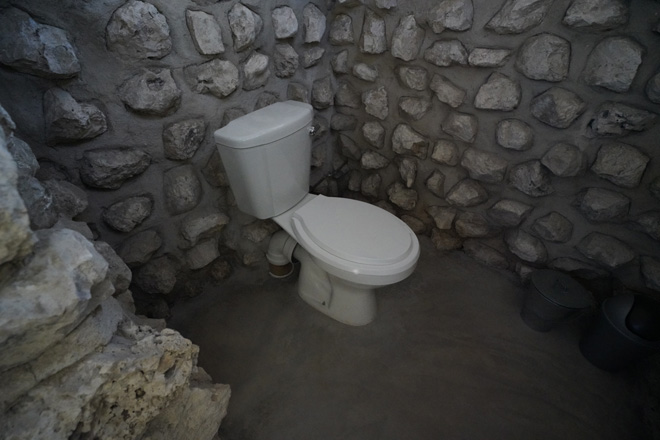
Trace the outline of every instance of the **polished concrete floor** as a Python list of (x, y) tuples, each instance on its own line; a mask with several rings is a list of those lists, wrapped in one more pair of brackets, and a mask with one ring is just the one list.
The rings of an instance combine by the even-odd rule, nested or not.
[(447, 254), (437, 252), (426, 239), (421, 239), (422, 255), (416, 272), (407, 280), (379, 291), (379, 311), (375, 322), (363, 327), (349, 327), (332, 320), (309, 307), (295, 293), (295, 279), (274, 280), (255, 270), (241, 269), (220, 286), (209, 286), (201, 296), (175, 306), (170, 324), (201, 347), (199, 362), (217, 382), (229, 383), (233, 390), (228, 413), (219, 432), (222, 440), (342, 440), (433, 439), (617, 440), (646, 438), (640, 419), (634, 378), (628, 373), (609, 374), (590, 365), (578, 351), (581, 321), (566, 324), (547, 333), (534, 332), (521, 321), (519, 313), (524, 291), (512, 275), (485, 267), (459, 253)]

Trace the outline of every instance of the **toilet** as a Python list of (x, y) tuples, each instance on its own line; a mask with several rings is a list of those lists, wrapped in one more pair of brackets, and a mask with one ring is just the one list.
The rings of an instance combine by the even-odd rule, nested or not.
[(313, 109), (309, 104), (293, 101), (273, 104), (236, 119), (214, 133), (214, 138), (239, 209), (244, 212), (260, 219), (272, 219), (283, 229), (272, 236), (267, 254), (271, 268), (287, 268), (295, 260), (300, 262), (298, 293), (305, 302), (330, 317), (345, 324), (358, 326), (370, 323), (376, 316), (375, 288), (396, 283), (406, 278), (414, 271), (419, 255), (419, 245), (416, 235), (403, 221), (385, 210), (367, 203), (350, 199), (309, 194), (309, 186)]

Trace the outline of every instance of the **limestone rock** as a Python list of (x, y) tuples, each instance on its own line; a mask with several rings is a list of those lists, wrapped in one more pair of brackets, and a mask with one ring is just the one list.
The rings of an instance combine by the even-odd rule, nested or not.
[(359, 108), (361, 104), (360, 96), (354, 87), (350, 83), (344, 82), (340, 82), (337, 87), (335, 95), (335, 106), (343, 106), (353, 108)]
[(573, 224), (565, 217), (559, 213), (553, 211), (546, 215), (535, 220), (531, 227), (533, 232), (540, 238), (553, 242), (565, 243), (570, 240), (573, 232)]
[(161, 58), (170, 53), (172, 46), (169, 27), (165, 18), (153, 4), (137, 0), (130, 0), (113, 12), (106, 29), (106, 39), (108, 48), (121, 55), (136, 58)]
[(221, 231), (225, 225), (229, 224), (229, 217), (223, 213), (217, 212), (195, 212), (184, 219), (181, 225), (180, 233), (190, 246), (195, 245), (201, 239), (210, 237), (215, 235)]
[(368, 90), (362, 93), (362, 101), (365, 106), (365, 112), (381, 120), (385, 120), (389, 114), (388, 95), (386, 88), (382, 86), (375, 89)]
[(356, 63), (353, 67), (352, 72), (354, 76), (365, 81), (370, 82), (375, 82), (379, 75), (377, 68), (363, 63)]
[(396, 69), (396, 75), (401, 85), (408, 88), (419, 91), (423, 91), (427, 89), (429, 83), (427, 70), (421, 67), (409, 66), (398, 66)]
[(491, 232), (491, 228), (486, 218), (482, 214), (475, 212), (460, 212), (455, 219), (455, 230), (460, 237), (467, 238), (479, 238), (488, 236)]
[(280, 43), (275, 45), (273, 59), (276, 76), (280, 78), (288, 78), (294, 75), (299, 65), (299, 56), (293, 47), (286, 43)]
[(660, 104), (660, 73), (657, 73), (648, 81), (645, 90), (648, 99), (652, 102)]
[(132, 272), (121, 258), (110, 245), (102, 241), (96, 240), (93, 244), (98, 253), (105, 259), (108, 264), (108, 268), (107, 277), (111, 282), (115, 289), (114, 295), (115, 297), (129, 289), (132, 278)]
[(132, 77), (122, 84), (118, 90), (119, 97), (128, 108), (138, 113), (161, 116), (166, 115), (175, 111), (179, 107), (182, 93), (176, 84), (169, 69), (163, 69), (159, 70), (143, 70), (143, 72)]
[(488, 200), (488, 192), (476, 181), (468, 179), (464, 179), (455, 184), (449, 191), (446, 196), (446, 201), (452, 205), (463, 207), (476, 206)]
[(428, 22), (433, 32), (440, 33), (447, 29), (458, 31), (464, 31), (470, 29), (472, 25), (474, 10), (472, 0), (443, 0), (436, 6), (431, 9), (428, 19)]
[(429, 206), (426, 210), (428, 214), (432, 217), (436, 228), (440, 230), (450, 230), (452, 227), (455, 218), (457, 214), (457, 210), (453, 207), (437, 206)]
[(162, 240), (159, 234), (153, 230), (146, 230), (133, 235), (123, 242), (119, 250), (118, 254), (125, 263), (130, 267), (142, 265), (146, 263), (151, 257), (162, 245)]
[(331, 24), (329, 34), (329, 40), (332, 45), (342, 45), (353, 44), (354, 40), (352, 19), (351, 16), (344, 14), (337, 14)]
[(268, 81), (270, 75), (269, 62), (269, 56), (255, 52), (253, 52), (243, 66), (244, 79), (243, 84), (243, 90), (253, 90), (264, 86)]
[(238, 69), (231, 61), (215, 59), (202, 64), (189, 66), (184, 69), (187, 81), (195, 93), (209, 93), (219, 98), (224, 98), (228, 96), (238, 88), (239, 82), (239, 73)]
[(202, 194), (202, 187), (192, 165), (181, 165), (165, 172), (163, 176), (163, 189), (165, 198), (165, 202), (169, 212), (174, 215), (189, 211), (195, 207), (200, 202)]
[(387, 193), (389, 200), (395, 205), (402, 209), (407, 210), (413, 210), (417, 204), (418, 195), (416, 191), (412, 189), (407, 189), (404, 185), (399, 182), (395, 182), (393, 185), (388, 188)]
[(460, 249), (463, 244), (463, 240), (455, 232), (446, 230), (432, 229), (431, 240), (436, 249), (441, 250), (453, 250)]
[(532, 263), (538, 263), (538, 264), (546, 262), (548, 255), (547, 250), (542, 242), (528, 233), (519, 229), (505, 232), (504, 238), (509, 250), (523, 260)]
[(281, 6), (274, 9), (271, 14), (275, 34), (275, 38), (282, 39), (290, 38), (296, 35), (298, 28), (298, 22), (293, 9), (288, 6)]
[(640, 267), (643, 278), (647, 287), (656, 291), (660, 291), (660, 261), (654, 258), (647, 256), (642, 256), (640, 259), (641, 267)]
[(594, 30), (609, 30), (626, 24), (628, 20), (628, 4), (623, 0), (574, 0), (567, 10), (562, 22), (566, 25), (574, 28)]
[(576, 146), (571, 144), (561, 142), (552, 146), (541, 159), (541, 163), (555, 175), (563, 177), (572, 177), (581, 174), (586, 169), (586, 158), (584, 153)]
[(401, 19), (393, 34), (391, 46), (391, 55), (405, 61), (410, 61), (415, 59), (419, 53), (422, 44), (424, 40), (424, 30), (417, 23), (413, 15), (407, 15)]
[(87, 185), (94, 188), (111, 189), (118, 189), (127, 180), (144, 172), (149, 166), (151, 162), (151, 158), (148, 153), (139, 149), (127, 147), (88, 150), (83, 153), (82, 164), (80, 170), (80, 176), (82, 181)]
[(634, 188), (638, 186), (640, 182), (650, 158), (634, 147), (623, 143), (610, 143), (602, 146), (599, 150), (595, 162), (590, 169), (599, 176), (619, 186), (626, 188)]
[(3, 31), (0, 35), (0, 62), (21, 72), (48, 78), (69, 78), (77, 75), (81, 69), (75, 49), (69, 40), (67, 33), (59, 28), (37, 23), (26, 13), (16, 8), (11, 7), (0, 11), (0, 27)]
[(331, 60), (331, 64), (333, 71), (338, 74), (344, 74), (349, 72), (348, 61), (348, 50), (343, 50), (333, 56)]
[(363, 153), (360, 162), (363, 169), (371, 170), (372, 169), (381, 169), (387, 167), (389, 164), (389, 159), (386, 157), (376, 152), (370, 150)]
[(332, 82), (330, 75), (325, 77), (314, 81), (312, 87), (312, 105), (317, 109), (321, 110), (329, 107), (332, 105), (334, 96)]
[(405, 184), (407, 188), (411, 188), (414, 184), (416, 180), (418, 168), (418, 162), (413, 158), (405, 157), (400, 160), (398, 167), (399, 173)]
[(228, 11), (228, 21), (232, 32), (234, 44), (234, 51), (240, 52), (252, 46), (263, 27), (263, 21), (259, 15), (253, 12), (241, 3), (237, 3)]
[(501, 269), (508, 269), (509, 265), (508, 259), (500, 252), (492, 247), (485, 244), (475, 239), (469, 239), (464, 241), (463, 246), (463, 250), (467, 255), (476, 260), (489, 266)]
[(597, 232), (593, 232), (583, 238), (576, 247), (584, 256), (610, 269), (615, 269), (633, 260), (637, 254), (627, 245), (618, 239), (614, 237)]
[(302, 61), (301, 63), (305, 69), (313, 66), (317, 64), (322, 58), (325, 53), (325, 49), (317, 46), (313, 46), (315, 47), (308, 48), (303, 51)]
[(553, 1), (554, 0), (508, 0), (498, 12), (487, 24), (486, 28), (494, 31), (500, 34), (516, 34), (524, 32), (540, 24), (545, 17)]
[(186, 22), (194, 44), (199, 53), (203, 55), (214, 55), (223, 54), (225, 50), (220, 26), (216, 20), (212, 15), (202, 11), (189, 10), (186, 10)]
[(137, 270), (137, 274), (134, 280), (135, 284), (142, 290), (147, 293), (156, 294), (169, 294), (173, 289), (176, 283), (177, 268), (173, 261), (165, 255), (151, 260)]
[(473, 115), (453, 111), (448, 114), (441, 124), (442, 130), (446, 133), (459, 140), (470, 143), (474, 142), (477, 134), (478, 124), (477, 118)]
[(331, 119), (330, 126), (332, 130), (339, 131), (347, 131), (355, 129), (357, 125), (357, 120), (354, 116), (335, 113)]
[(442, 75), (435, 74), (431, 80), (430, 87), (434, 92), (439, 101), (444, 103), (453, 108), (457, 108), (464, 102), (466, 95), (466, 91), (452, 82), (452, 81)]
[(568, 128), (582, 113), (586, 106), (583, 100), (576, 94), (566, 89), (558, 87), (553, 87), (532, 99), (530, 105), (530, 109), (533, 116), (546, 124), (556, 128)]
[(472, 148), (468, 148), (464, 153), (460, 163), (468, 172), (471, 178), (477, 180), (490, 183), (494, 183), (501, 182), (504, 178), (508, 166), (508, 162), (496, 154)]
[(619, 193), (601, 188), (589, 188), (578, 195), (576, 202), (581, 212), (590, 220), (599, 222), (606, 221), (613, 221), (622, 220), (628, 213), (630, 206), (630, 199), (624, 195)]
[(370, 9), (366, 9), (362, 29), (362, 33), (359, 42), (359, 47), (361, 52), (367, 54), (379, 54), (384, 53), (387, 49), (386, 29), (385, 20), (379, 16)]
[(652, 238), (656, 240), (660, 241), (660, 211), (648, 211), (635, 216), (630, 220), (632, 221), (631, 226), (634, 229), (640, 230), (648, 235)]
[(50, 144), (81, 141), (99, 136), (107, 130), (106, 115), (94, 105), (78, 102), (67, 92), (59, 88), (50, 88), (44, 95), (44, 114), (47, 137)]
[(449, 140), (441, 139), (435, 143), (433, 149), (431, 159), (436, 162), (445, 165), (454, 166), (459, 163), (460, 156), (458, 148), (455, 143)]
[(418, 120), (422, 118), (427, 114), (431, 107), (431, 103), (430, 100), (424, 98), (410, 97), (404, 96), (399, 99), (399, 109), (401, 114), (406, 116), (414, 120)]
[(594, 117), (589, 124), (591, 131), (597, 136), (610, 136), (617, 137), (625, 135), (632, 131), (645, 131), (654, 125), (657, 119), (657, 115), (648, 111), (630, 106), (621, 103), (608, 101), (599, 106)]
[(621, 36), (607, 37), (599, 42), (589, 55), (581, 78), (588, 84), (594, 86), (600, 86), (616, 92), (626, 92), (630, 87), (636, 75), (645, 51), (644, 47), (630, 38)]
[(475, 67), (501, 67), (507, 62), (511, 54), (511, 50), (507, 49), (487, 48), (474, 48), (470, 53), (468, 57), (468, 65)]
[(516, 227), (523, 221), (532, 210), (533, 206), (515, 200), (507, 199), (502, 199), (493, 205), (487, 212), (490, 219), (492, 219), (497, 225), (508, 227)]
[(438, 197), (444, 197), (444, 189), (445, 175), (439, 170), (435, 169), (431, 174), (425, 181), (425, 185), (430, 192)]
[[(380, 188), (382, 183), (382, 179), (380, 175), (375, 173), (369, 175), (363, 179), (360, 185), (360, 190), (362, 194), (366, 196), (375, 198), (379, 197)], [(405, 200), (405, 195), (401, 196), (397, 194), (397, 201), (400, 196), (401, 200)]]
[(377, 148), (381, 148), (384, 146), (385, 134), (385, 129), (379, 122), (373, 121), (371, 122), (366, 122), (362, 127), (362, 132), (363, 136), (368, 143), (373, 146)]
[(204, 139), (206, 126), (204, 119), (190, 119), (168, 124), (163, 131), (163, 144), (165, 157), (172, 160), (186, 160), (192, 158), (198, 149)]
[(512, 167), (508, 178), (513, 186), (522, 192), (533, 197), (539, 197), (549, 195), (555, 191), (552, 185), (547, 171), (538, 160), (534, 160), (525, 162)]
[(303, 18), (304, 40), (305, 43), (320, 43), (326, 28), (326, 17), (314, 4), (308, 3), (303, 10)]
[(481, 85), (475, 98), (474, 104), (476, 108), (488, 110), (511, 111), (517, 108), (520, 102), (522, 91), (519, 83), (505, 75), (495, 72), (489, 76), (485, 83)]
[(134, 196), (113, 204), (108, 209), (103, 212), (102, 217), (105, 223), (112, 228), (121, 232), (129, 232), (139, 225), (150, 216), (153, 208), (153, 201), (150, 197), (144, 196)]
[(534, 141), (534, 131), (529, 125), (522, 121), (517, 119), (507, 119), (499, 122), (496, 131), (496, 140), (499, 145), (505, 148), (518, 151), (522, 151), (530, 149)]
[(392, 149), (396, 154), (412, 155), (424, 160), (427, 156), (429, 144), (428, 140), (414, 130), (407, 124), (398, 124), (392, 135)]
[(77, 186), (66, 181), (48, 180), (41, 183), (50, 194), (54, 210), (58, 215), (68, 218), (73, 218), (85, 211), (88, 206), (88, 197), (86, 192)]
[(440, 40), (433, 43), (431, 47), (424, 52), (424, 59), (430, 63), (440, 67), (446, 67), (457, 64), (460, 65), (467, 65), (468, 54), (466, 49), (459, 40)]

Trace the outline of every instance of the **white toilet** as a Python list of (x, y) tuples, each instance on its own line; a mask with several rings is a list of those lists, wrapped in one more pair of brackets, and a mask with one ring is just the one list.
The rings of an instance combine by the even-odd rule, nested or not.
[(267, 257), (272, 266), (286, 266), (295, 258), (301, 262), (298, 290), (300, 297), (313, 307), (340, 322), (351, 325), (366, 325), (375, 318), (376, 310), (375, 288), (401, 281), (413, 272), (419, 256), (419, 243), (413, 231), (397, 217), (382, 209), (364, 202), (348, 199), (309, 194), (309, 185), (313, 110), (310, 105), (295, 101), (276, 103), (236, 119), (214, 133), (214, 137), (239, 209), (244, 212), (260, 219), (272, 219), (283, 228), (271, 238)]

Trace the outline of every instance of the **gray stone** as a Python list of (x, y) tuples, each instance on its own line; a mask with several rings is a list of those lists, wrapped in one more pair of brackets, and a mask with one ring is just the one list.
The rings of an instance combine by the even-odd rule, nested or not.
[(541, 159), (541, 163), (555, 175), (562, 177), (572, 177), (583, 173), (586, 167), (586, 156), (577, 146), (570, 144), (561, 142), (552, 146), (544, 155)]
[(453, 207), (439, 206), (429, 206), (426, 210), (433, 220), (436, 227), (440, 230), (450, 230), (452, 227), (455, 218), (457, 214), (457, 210)]
[(517, 119), (507, 119), (499, 122), (496, 131), (496, 140), (498, 144), (504, 148), (519, 151), (528, 150), (533, 145), (534, 139), (534, 131), (529, 125), (522, 121)]
[(429, 141), (406, 124), (398, 124), (392, 135), (392, 151), (398, 154), (408, 155), (412, 155), (422, 159), (426, 159), (429, 145)]
[(645, 90), (648, 99), (652, 102), (660, 104), (660, 73), (657, 73), (647, 82)]
[(269, 56), (255, 52), (253, 52), (243, 66), (244, 79), (243, 84), (243, 89), (249, 91), (265, 86), (268, 81), (270, 75), (269, 62), (270, 64)]
[(637, 73), (638, 68), (641, 64), (645, 48), (631, 38), (620, 36), (606, 38), (599, 42), (589, 55), (582, 76), (583, 80), (588, 84), (594, 86), (600, 86), (616, 92), (626, 92), (630, 87)]
[(261, 243), (279, 229), (279, 226), (274, 222), (270, 220), (258, 220), (242, 227), (241, 234), (242, 237), (254, 243)]
[(121, 258), (129, 267), (133, 267), (142, 265), (149, 261), (152, 256), (162, 245), (162, 240), (159, 234), (153, 230), (148, 230), (139, 232), (125, 240), (120, 247), (118, 254)]
[(299, 55), (291, 45), (286, 43), (275, 44), (273, 59), (276, 76), (280, 78), (288, 78), (294, 76), (299, 64)]
[(303, 18), (304, 40), (305, 43), (320, 43), (326, 28), (326, 17), (314, 4), (308, 3), (303, 10)]
[(361, 52), (367, 54), (379, 54), (384, 53), (387, 49), (386, 29), (385, 20), (376, 14), (371, 9), (366, 9), (364, 16), (364, 20), (362, 28), (362, 33), (359, 42), (359, 47)]
[(630, 199), (624, 195), (619, 193), (601, 188), (589, 188), (579, 193), (575, 202), (585, 217), (592, 221), (600, 222), (607, 221), (620, 221), (627, 215), (630, 207)]
[(633, 228), (641, 231), (647, 234), (654, 239), (660, 241), (660, 211), (648, 211), (641, 214), (635, 216), (630, 220), (632, 221), (631, 226)]
[(313, 46), (315, 47), (308, 48), (303, 51), (302, 61), (301, 63), (305, 69), (313, 66), (319, 63), (325, 53), (325, 49), (317, 46)]
[(428, 77), (428, 73), (426, 69), (420, 67), (408, 66), (398, 66), (396, 69), (397, 78), (402, 86), (415, 90), (422, 91), (426, 90), (429, 84)]
[(418, 168), (418, 163), (414, 158), (404, 157), (399, 161), (398, 168), (399, 173), (405, 184), (407, 188), (411, 188), (414, 184), (416, 180)]
[(257, 99), (255, 103), (254, 109), (255, 111), (273, 104), (280, 101), (278, 94), (270, 92), (262, 92)]
[(360, 186), (360, 190), (362, 194), (368, 197), (378, 198), (380, 194), (380, 189), (382, 182), (381, 176), (377, 172), (369, 175), (363, 179)]
[(388, 158), (376, 152), (372, 151), (367, 151), (362, 154), (360, 162), (363, 169), (369, 169), (367, 170), (376, 169), (380, 169), (384, 168), (388, 166), (390, 162)]
[(646, 287), (660, 292), (660, 261), (654, 258), (647, 256), (641, 256), (640, 259), (640, 268)]
[(170, 53), (172, 46), (169, 27), (165, 18), (154, 5), (137, 0), (130, 0), (113, 12), (106, 29), (106, 39), (108, 48), (113, 51), (125, 56), (137, 58), (161, 58)]
[(424, 59), (430, 63), (440, 67), (447, 67), (453, 65), (467, 65), (468, 54), (466, 49), (459, 40), (440, 40), (433, 43), (431, 47), (424, 52)]
[(18, 179), (18, 191), (24, 203), (27, 210), (31, 225), (33, 229), (42, 229), (51, 227), (57, 220), (58, 214), (54, 208), (50, 192), (42, 185), (40, 181), (33, 177), (29, 176)]
[(652, 180), (648, 187), (650, 192), (658, 199), (660, 199), (660, 176), (659, 176)]
[(361, 158), (362, 152), (353, 139), (341, 133), (338, 137), (338, 145), (340, 149), (341, 154), (346, 157), (355, 160), (360, 160)]
[(413, 15), (407, 15), (401, 19), (393, 34), (391, 45), (391, 55), (405, 61), (411, 61), (417, 58), (422, 44), (424, 40), (425, 33), (423, 28), (418, 25)]
[(533, 206), (515, 200), (507, 199), (501, 199), (490, 208), (487, 211), (488, 216), (498, 225), (506, 227), (516, 227), (524, 220), (533, 209)]
[(175, 82), (169, 69), (153, 70), (145, 70), (140, 73), (130, 78), (121, 85), (118, 90), (118, 94), (120, 98), (128, 108), (136, 112), (150, 115), (163, 116), (174, 112), (179, 107), (182, 93)]
[(361, 104), (360, 96), (354, 87), (350, 83), (344, 82), (340, 82), (337, 87), (336, 93), (334, 98), (336, 106), (341, 106), (353, 108), (359, 108)]
[(456, 250), (461, 248), (463, 244), (463, 241), (455, 232), (446, 230), (432, 229), (431, 240), (436, 249), (441, 250)]
[(337, 45), (342, 45), (353, 44), (354, 40), (352, 19), (349, 15), (343, 14), (337, 14), (334, 18), (330, 26), (329, 37), (330, 44)]
[(150, 216), (153, 208), (153, 200), (145, 196), (134, 196), (111, 205), (108, 209), (103, 212), (102, 217), (105, 223), (112, 228), (121, 232), (129, 232), (139, 225)]
[(444, 119), (441, 124), (442, 130), (446, 133), (459, 140), (470, 143), (474, 142), (477, 134), (478, 124), (477, 118), (473, 115), (452, 111)]
[(539, 160), (533, 160), (516, 165), (510, 169), (509, 179), (511, 183), (515, 188), (524, 193), (533, 197), (539, 197), (549, 195), (555, 191), (551, 183), (550, 176)]
[(202, 187), (192, 165), (182, 165), (166, 171), (163, 176), (163, 187), (165, 202), (169, 212), (174, 215), (189, 211), (199, 204), (202, 196)]
[(398, 0), (375, 0), (375, 3), (378, 8), (385, 9), (389, 9), (397, 7), (397, 4)]
[(353, 116), (336, 113), (332, 115), (330, 125), (331, 129), (337, 131), (352, 131), (357, 125), (357, 119)]
[(223, 54), (225, 50), (220, 26), (214, 16), (202, 11), (190, 10), (186, 10), (186, 22), (194, 44), (198, 52), (203, 55), (214, 55)]
[(532, 99), (530, 106), (531, 114), (540, 121), (555, 128), (568, 128), (582, 113), (586, 106), (583, 100), (576, 94), (566, 89), (557, 87), (553, 87)]
[(508, 260), (502, 253), (492, 247), (485, 244), (475, 239), (469, 239), (464, 241), (463, 246), (463, 251), (472, 258), (484, 264), (500, 269), (508, 269), (509, 265)]
[(552, 269), (559, 270), (573, 275), (580, 278), (590, 280), (601, 278), (606, 278), (610, 276), (609, 272), (605, 270), (589, 264), (583, 261), (572, 258), (562, 257), (554, 259), (550, 262), (549, 267)]
[(55, 27), (37, 23), (26, 13), (18, 9), (11, 7), (0, 11), (0, 30), (0, 63), (22, 72), (48, 78), (69, 78), (77, 75), (81, 70), (75, 49), (69, 40), (67, 33), (63, 30)]
[(348, 50), (344, 50), (334, 55), (331, 60), (331, 64), (333, 71), (338, 74), (344, 74), (349, 72), (348, 59)]
[(167, 295), (172, 291), (176, 283), (177, 267), (169, 257), (163, 256), (151, 260), (138, 269), (134, 281), (137, 286), (146, 293)]
[(107, 277), (111, 282), (115, 289), (114, 297), (115, 297), (129, 289), (132, 278), (132, 273), (130, 269), (121, 258), (109, 244), (102, 241), (94, 241), (93, 244), (98, 253), (108, 262), (108, 268)]
[(576, 249), (588, 258), (610, 269), (615, 269), (633, 260), (637, 254), (627, 245), (618, 239), (614, 237), (597, 232), (593, 232), (582, 239), (576, 247)]
[(94, 188), (111, 189), (117, 189), (127, 180), (144, 172), (149, 166), (151, 162), (151, 157), (143, 150), (127, 147), (121, 147), (119, 148), (113, 148), (88, 150), (83, 153), (82, 164), (80, 170), (80, 176), (82, 181), (87, 185)]
[(234, 51), (240, 52), (253, 46), (258, 34), (260, 33), (263, 27), (263, 21), (260, 16), (249, 9), (241, 3), (237, 3), (228, 11), (228, 21), (232, 32), (234, 44)]
[(657, 115), (648, 111), (630, 106), (620, 103), (608, 101), (599, 106), (593, 119), (590, 121), (589, 126), (594, 135), (604, 137), (608, 136), (617, 137), (622, 136), (627, 134), (631, 131), (645, 131), (654, 125), (657, 119)]
[(445, 175), (440, 171), (436, 169), (430, 175), (425, 182), (426, 187), (430, 192), (438, 197), (444, 197), (444, 189)]
[(372, 82), (376, 81), (379, 75), (376, 67), (373, 67), (364, 63), (356, 63), (353, 67), (352, 72), (354, 76), (365, 81)]
[(312, 87), (312, 104), (316, 109), (321, 110), (329, 107), (332, 105), (334, 97), (332, 82), (330, 75), (325, 77), (314, 81)]
[(192, 158), (200, 146), (205, 136), (206, 125), (204, 119), (190, 119), (168, 124), (163, 131), (163, 144), (165, 157), (172, 160), (186, 160)]
[(532, 263), (540, 264), (547, 261), (548, 254), (543, 242), (526, 232), (519, 229), (507, 231), (504, 235), (504, 239), (510, 251), (523, 260)]
[(442, 75), (435, 74), (432, 79), (430, 85), (431, 90), (435, 92), (435, 95), (439, 101), (448, 105), (453, 108), (457, 108), (464, 102), (466, 95), (466, 91), (452, 82), (452, 81)]
[(573, 224), (565, 217), (559, 213), (554, 211), (546, 215), (535, 220), (531, 227), (532, 231), (540, 238), (553, 242), (565, 243), (570, 240), (573, 232)]
[(224, 112), (223, 117), (221, 123), (221, 127), (225, 126), (232, 121), (240, 117), (245, 115), (246, 113), (244, 109), (238, 107), (234, 107), (229, 109)]
[(404, 185), (399, 182), (396, 182), (388, 188), (387, 193), (389, 200), (395, 205), (404, 210), (413, 210), (417, 204), (418, 195), (416, 191), (412, 189), (407, 189)]
[(371, 122), (366, 122), (362, 127), (362, 132), (363, 136), (368, 143), (373, 146), (377, 148), (381, 148), (384, 146), (385, 134), (385, 129), (379, 122), (373, 121)]
[(460, 237), (467, 238), (478, 238), (485, 237), (491, 234), (491, 228), (486, 218), (481, 213), (473, 212), (459, 212), (455, 220), (454, 226), (457, 233)]
[(619, 186), (626, 188), (634, 188), (638, 186), (644, 173), (650, 158), (633, 146), (622, 143), (610, 143), (602, 146), (599, 150), (595, 162), (590, 169), (599, 176)]
[(627, 3), (623, 0), (574, 0), (567, 10), (562, 22), (566, 25), (574, 28), (594, 30), (609, 30), (626, 24), (628, 20), (628, 8)]
[(464, 153), (460, 163), (468, 172), (471, 178), (477, 180), (489, 183), (494, 183), (501, 182), (504, 178), (509, 163), (499, 155), (474, 148), (468, 148)]
[(508, 0), (491, 20), (486, 24), (486, 28), (494, 31), (500, 34), (516, 34), (524, 32), (540, 24), (545, 17), (553, 1), (554, 0)]
[(287, 95), (288, 99), (306, 103), (310, 102), (309, 94), (309, 90), (305, 85), (297, 83), (289, 83), (287, 89)]
[(59, 88), (50, 88), (44, 95), (44, 115), (46, 126), (46, 135), (50, 144), (81, 141), (99, 136), (107, 130), (106, 115), (94, 105), (78, 102), (67, 92)]
[(219, 281), (226, 280), (231, 275), (232, 271), (231, 264), (227, 261), (220, 259), (216, 259), (210, 266), (209, 271), (210, 275), (214, 280)]
[(59, 218), (56, 223), (52, 225), (52, 229), (67, 229), (78, 232), (83, 236), (90, 241), (94, 239), (94, 234), (89, 227), (88, 223), (73, 220), (65, 218)]
[(294, 37), (298, 30), (298, 22), (293, 9), (288, 6), (281, 6), (272, 10), (271, 16), (276, 39), (284, 39)]
[(447, 202), (454, 206), (466, 207), (475, 206), (487, 201), (489, 196), (486, 190), (476, 181), (468, 179), (464, 179), (455, 184), (448, 192), (446, 198)]
[(435, 142), (432, 153), (431, 159), (436, 162), (445, 165), (454, 166), (459, 163), (460, 156), (458, 148), (455, 143), (449, 140), (441, 139)]
[(24, 141), (12, 135), (7, 139), (6, 148), (11, 155), (16, 165), (19, 178), (24, 177), (35, 176), (40, 167), (40, 166), (30, 146)]
[(48, 180), (41, 183), (50, 195), (54, 210), (58, 215), (67, 218), (73, 218), (85, 211), (88, 206), (88, 197), (86, 192), (77, 186), (66, 181), (52, 180)]
[(468, 65), (475, 67), (502, 67), (508, 60), (512, 51), (508, 49), (488, 48), (474, 48), (470, 53), (468, 57)]
[(522, 91), (519, 83), (500, 73), (494, 72), (479, 89), (475, 98), (474, 104), (476, 108), (481, 109), (490, 110), (511, 111), (517, 108), (520, 102)]
[(446, 29), (457, 31), (464, 31), (471, 28), (474, 14), (474, 8), (471, 0), (443, 0), (436, 6), (431, 9), (428, 18), (428, 24), (435, 33), (441, 33)]
[(239, 84), (239, 73), (238, 69), (231, 61), (215, 59), (199, 65), (193, 65), (184, 69), (187, 80), (194, 92), (199, 93), (209, 93), (219, 98), (227, 97), (237, 89)]
[(431, 107), (431, 101), (425, 98), (409, 97), (404, 96), (399, 99), (398, 105), (400, 110), (400, 114), (404, 116), (408, 117), (414, 120), (418, 120), (422, 118), (427, 114)]
[(327, 120), (321, 116), (320, 117), (317, 113), (312, 120), (312, 124), (318, 128), (312, 136), (313, 141), (321, 139), (329, 132), (329, 125)]
[(366, 113), (381, 120), (385, 120), (389, 114), (388, 95), (386, 88), (382, 86), (375, 89), (368, 90), (362, 93), (362, 101), (365, 106)]
[(229, 222), (229, 217), (222, 213), (218, 212), (195, 212), (185, 218), (182, 222), (180, 230), (181, 234), (189, 246), (194, 246), (201, 239), (207, 238), (218, 234)]
[(357, 170), (353, 170), (349, 173), (349, 177), (347, 186), (350, 192), (351, 191), (359, 192), (362, 179), (360, 172)]
[(530, 79), (557, 82), (566, 79), (568, 75), (570, 63), (571, 47), (568, 41), (555, 35), (547, 33), (543, 33), (528, 38), (521, 47), (515, 65), (518, 71)]

